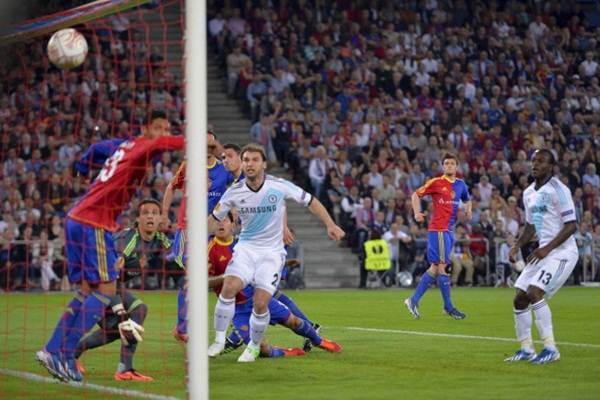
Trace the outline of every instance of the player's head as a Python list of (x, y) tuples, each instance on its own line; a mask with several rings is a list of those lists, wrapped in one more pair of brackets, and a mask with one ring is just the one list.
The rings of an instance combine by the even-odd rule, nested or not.
[(170, 123), (165, 112), (157, 110), (152, 110), (154, 111), (149, 112), (146, 118), (146, 122), (144, 126), (142, 126), (141, 131), (142, 135), (150, 139), (154, 139), (158, 138), (162, 136), (170, 136), (171, 130)]
[(215, 232), (215, 236), (219, 239), (224, 240), (230, 240), (236, 226), (235, 220), (232, 212), (230, 211), (224, 219), (220, 221)]
[(256, 177), (261, 176), (266, 168), (266, 163), (267, 159), (265, 151), (261, 145), (250, 144), (245, 146), (242, 150), (241, 155), (242, 163), (242, 167), (247, 178), (251, 179)]
[(234, 143), (226, 143), (221, 147), (223, 147), (223, 151), (221, 155), (221, 158), (224, 166), (227, 171), (232, 173), (241, 170), (241, 156), (240, 158), (241, 151), (241, 147)]
[(552, 174), (554, 166), (556, 162), (553, 153), (547, 149), (543, 148), (544, 149), (539, 149), (534, 152), (531, 158), (532, 173), (532, 177), (537, 181), (543, 181), (548, 179)]
[(457, 156), (451, 153), (448, 152), (443, 155), (442, 160), (442, 167), (445, 175), (450, 177), (454, 177), (456, 174), (458, 164), (458, 160)]
[(159, 227), (160, 220), (161, 214), (161, 205), (159, 201), (155, 199), (151, 198), (146, 198), (141, 201), (137, 214), (136, 223), (135, 222), (136, 227), (143, 231), (147, 233), (152, 233), (157, 231)]

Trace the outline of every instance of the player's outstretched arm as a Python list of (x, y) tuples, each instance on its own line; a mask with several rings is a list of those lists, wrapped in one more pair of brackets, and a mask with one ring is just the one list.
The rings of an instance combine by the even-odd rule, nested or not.
[(169, 212), (174, 196), (175, 189), (170, 182), (166, 188), (164, 193), (162, 202), (161, 207), (162, 212), (161, 213), (161, 221), (164, 229), (168, 229), (170, 224), (169, 216)]
[(334, 222), (325, 208), (319, 200), (313, 197), (308, 207), (311, 212), (321, 219), (327, 228), (327, 233), (330, 238), (336, 242), (340, 240), (345, 236), (345, 232), (340, 228)]

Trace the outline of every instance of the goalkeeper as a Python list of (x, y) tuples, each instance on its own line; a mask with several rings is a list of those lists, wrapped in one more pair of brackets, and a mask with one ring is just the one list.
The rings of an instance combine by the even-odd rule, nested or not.
[(158, 231), (161, 218), (160, 204), (156, 199), (148, 198), (141, 201), (136, 221), (136, 228), (122, 231), (115, 234), (115, 242), (119, 251), (116, 269), (120, 271), (117, 292), (106, 309), (104, 319), (98, 322), (100, 328), (81, 340), (78, 345), (75, 354), (79, 371), (84, 372), (78, 360), (82, 353), (88, 350), (99, 347), (120, 339), (122, 340), (120, 362), (114, 380), (134, 380), (151, 381), (153, 378), (142, 375), (133, 368), (133, 356), (137, 347), (137, 343), (142, 341), (143, 325), (148, 310), (146, 305), (124, 288), (127, 282), (142, 275), (142, 270), (152, 265), (157, 269), (162, 269), (165, 264), (164, 257), (171, 249), (171, 244), (164, 234)]

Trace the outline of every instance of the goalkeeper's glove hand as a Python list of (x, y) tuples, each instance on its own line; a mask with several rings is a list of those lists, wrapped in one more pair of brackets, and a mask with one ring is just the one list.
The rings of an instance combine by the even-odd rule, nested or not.
[(142, 335), (145, 331), (143, 327), (131, 319), (126, 311), (122, 310), (117, 312), (117, 316), (119, 317), (121, 321), (118, 325), (119, 334), (120, 334), (122, 341), (125, 346), (129, 346), (143, 341)]

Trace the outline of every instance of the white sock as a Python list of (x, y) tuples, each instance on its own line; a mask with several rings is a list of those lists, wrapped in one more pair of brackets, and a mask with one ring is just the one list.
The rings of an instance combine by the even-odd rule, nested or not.
[(267, 328), (269, 324), (270, 318), (270, 314), (268, 310), (265, 314), (257, 314), (253, 309), (250, 319), (250, 340), (249, 347), (256, 348), (260, 348), (260, 344)]
[(514, 309), (515, 327), (517, 338), (521, 344), (521, 349), (529, 353), (534, 352), (533, 342), (531, 332), (532, 318), (531, 313), (531, 309), (529, 306), (523, 310), (518, 310)]
[(226, 336), (226, 332), (229, 325), (233, 318), (235, 311), (235, 298), (231, 299), (224, 299), (221, 294), (215, 307), (214, 316), (214, 329), (216, 330), (216, 334), (215, 341), (219, 343), (225, 343)]
[(550, 309), (545, 299), (543, 299), (531, 306), (534, 312), (538, 329), (540, 336), (544, 343), (544, 347), (546, 347), (556, 352), (556, 346), (553, 333), (552, 314)]

